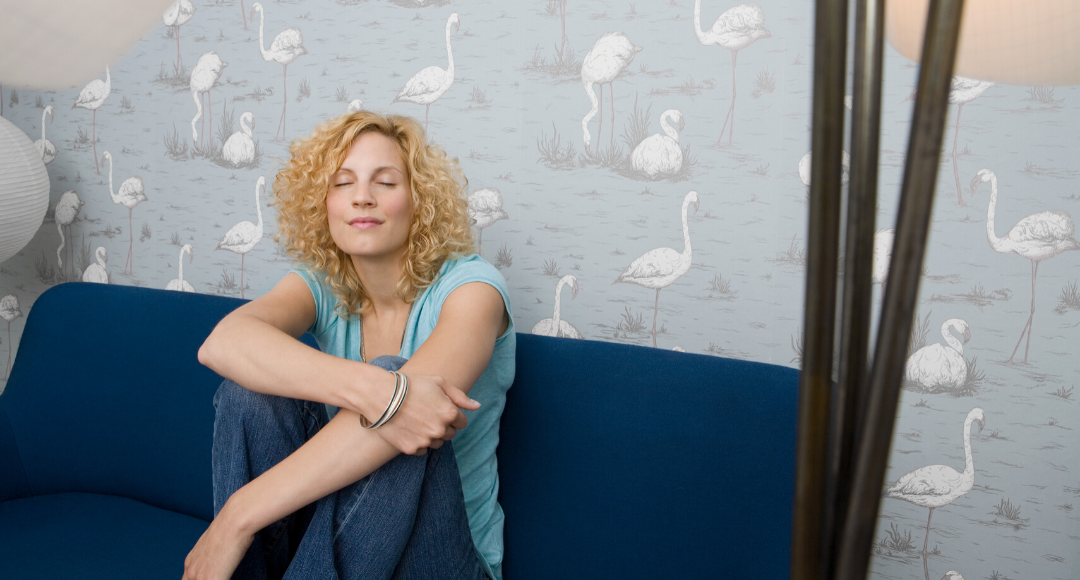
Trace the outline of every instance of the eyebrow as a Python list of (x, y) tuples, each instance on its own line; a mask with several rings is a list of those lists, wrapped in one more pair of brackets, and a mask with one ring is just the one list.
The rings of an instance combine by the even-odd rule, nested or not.
[[(406, 173), (397, 167), (392, 165), (384, 165), (378, 167), (373, 170), (372, 175), (376, 175), (385, 170), (393, 170), (399, 173), (404, 177)], [(336, 176), (343, 172), (347, 172), (353, 175), (358, 175), (354, 171), (348, 168), (343, 166), (336, 171), (333, 175)]]

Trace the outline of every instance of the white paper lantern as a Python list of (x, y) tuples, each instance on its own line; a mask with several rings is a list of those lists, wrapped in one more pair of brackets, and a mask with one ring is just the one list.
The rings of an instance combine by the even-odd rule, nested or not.
[(106, 65), (113, 64), (141, 39), (162, 22), (162, 15), (172, 0), (0, 0), (0, 83), (14, 87), (36, 89), (62, 89), (79, 87), (101, 74)]
[(0, 263), (6, 260), (21, 250), (32, 238), (41, 225), (48, 207), (50, 186), (48, 175), (40, 154), (28, 136), (12, 123), (0, 116)]
[[(1015, 85), (1074, 85), (1080, 82), (1080, 0), (967, 0), (964, 4), (954, 74), (975, 79)], [(907, 58), (919, 63), (929, 0), (889, 0), (886, 4), (886, 34), (891, 45)]]

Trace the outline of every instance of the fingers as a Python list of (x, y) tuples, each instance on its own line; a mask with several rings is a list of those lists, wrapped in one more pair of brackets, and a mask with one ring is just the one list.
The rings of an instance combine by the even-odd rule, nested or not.
[(455, 405), (463, 409), (475, 411), (479, 409), (481, 405), (479, 402), (470, 398), (462, 391), (455, 387), (447, 386), (443, 390)]
[(449, 427), (453, 428), (456, 430), (464, 429), (467, 425), (468, 421), (467, 418), (462, 411), (456, 409), (456, 415), (454, 419), (449, 423)]

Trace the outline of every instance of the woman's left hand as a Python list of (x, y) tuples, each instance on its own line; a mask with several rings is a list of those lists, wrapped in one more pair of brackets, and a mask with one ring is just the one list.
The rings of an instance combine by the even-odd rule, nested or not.
[(183, 580), (229, 580), (253, 541), (255, 535), (242, 532), (228, 520), (223, 509), (200, 538), (185, 560)]

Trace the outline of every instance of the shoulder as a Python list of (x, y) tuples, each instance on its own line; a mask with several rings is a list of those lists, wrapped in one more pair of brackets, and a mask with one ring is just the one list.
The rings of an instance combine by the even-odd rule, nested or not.
[(497, 268), (478, 255), (472, 254), (447, 261), (444, 263), (436, 280), (420, 300), (427, 304), (424, 308), (432, 325), (441, 318), (444, 308), (465, 316), (478, 311), (492, 313), (496, 320), (502, 320), (502, 312), (506, 313), (506, 319), (512, 320), (511, 303), (505, 279)]
[(506, 300), (507, 296), (506, 282), (500, 271), (479, 255), (473, 254), (446, 261), (440, 270), (440, 274), (430, 289), (438, 301), (442, 302), (452, 292), (461, 286), (473, 282), (484, 282), (494, 287)]
[(318, 337), (329, 328), (335, 325), (339, 317), (337, 311), (338, 299), (329, 285), (325, 282), (325, 276), (322, 272), (311, 270), (301, 265), (289, 271), (286, 279), (301, 279), (309, 290), (314, 306), (315, 320), (307, 330)]

